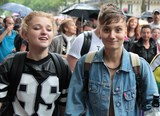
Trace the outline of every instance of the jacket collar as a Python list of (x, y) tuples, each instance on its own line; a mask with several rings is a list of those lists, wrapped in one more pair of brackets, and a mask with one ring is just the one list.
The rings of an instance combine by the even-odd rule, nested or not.
[[(156, 46), (156, 44), (153, 39), (154, 38), (150, 38), (149, 43), (150, 41), (150, 47), (152, 47)], [(139, 47), (143, 46), (143, 39), (141, 37), (137, 43), (138, 48)]]
[[(123, 48), (122, 55), (121, 65), (120, 70), (127, 72), (129, 72), (131, 70), (132, 66), (130, 58), (130, 56), (129, 52), (126, 51), (125, 48)], [(103, 63), (104, 62), (103, 58), (104, 54), (104, 47), (100, 49), (96, 54), (93, 60), (93, 62), (102, 62)]]

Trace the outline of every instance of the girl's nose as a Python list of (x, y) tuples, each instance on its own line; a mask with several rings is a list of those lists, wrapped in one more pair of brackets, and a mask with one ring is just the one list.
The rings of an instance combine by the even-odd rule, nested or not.
[(46, 29), (42, 29), (41, 33), (43, 34), (47, 34), (47, 30)]

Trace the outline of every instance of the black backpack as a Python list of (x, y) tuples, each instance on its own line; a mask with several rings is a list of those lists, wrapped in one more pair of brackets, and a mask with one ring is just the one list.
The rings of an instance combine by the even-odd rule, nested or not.
[(81, 56), (82, 56), (87, 53), (88, 53), (91, 45), (92, 36), (92, 32), (90, 31), (86, 31), (82, 33), (84, 33), (84, 40), (81, 51)]
[[(10, 72), (10, 77), (13, 77), (9, 79), (11, 83), (10, 83), (8, 91), (8, 102), (4, 103), (3, 106), (4, 107), (3, 110), (0, 111), (0, 115), (2, 116), (6, 116), (10, 115), (11, 116), (12, 112), (13, 114), (13, 110), (12, 103), (10, 102), (14, 101), (14, 96), (16, 95), (16, 91), (19, 84), (23, 69), (25, 57), (26, 57), (27, 52), (17, 52), (14, 57), (13, 60), (13, 61)], [(59, 88), (60, 88), (59, 90), (61, 93), (62, 89), (62, 84), (65, 84), (64, 80), (66, 77), (66, 75), (71, 75), (71, 72), (66, 67), (66, 63), (65, 65), (64, 61), (60, 55), (55, 53), (50, 53), (52, 57), (53, 61), (55, 65), (56, 70), (58, 78), (59, 78)], [(53, 113), (53, 116), (56, 116), (58, 111), (57, 101), (55, 101), (55, 109)]]

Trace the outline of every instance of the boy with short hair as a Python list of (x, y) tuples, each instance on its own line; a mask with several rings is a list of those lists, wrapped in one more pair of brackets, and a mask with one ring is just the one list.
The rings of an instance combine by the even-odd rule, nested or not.
[[(100, 36), (104, 45), (104, 47), (97, 52), (92, 60), (89, 72), (89, 77), (84, 76), (85, 60), (86, 56), (82, 56), (78, 61), (74, 70), (69, 87), (68, 95), (67, 100), (66, 113), (65, 111), (66, 116), (82, 116), (83, 114), (86, 116), (140, 116), (140, 110), (148, 110), (147, 106), (151, 106), (152, 96), (154, 93), (158, 93), (158, 91), (154, 77), (149, 64), (142, 58), (140, 58), (140, 68), (141, 80), (142, 84), (139, 89), (141, 89), (141, 95), (138, 95), (142, 98), (137, 98), (138, 92), (136, 82), (136, 76), (133, 69), (131, 61), (129, 52), (124, 49), (123, 46), (124, 39), (127, 33), (125, 16), (119, 8), (113, 4), (104, 4), (101, 8), (98, 19), (100, 32)], [(140, 99), (140, 102), (137, 101), (137, 99)]]

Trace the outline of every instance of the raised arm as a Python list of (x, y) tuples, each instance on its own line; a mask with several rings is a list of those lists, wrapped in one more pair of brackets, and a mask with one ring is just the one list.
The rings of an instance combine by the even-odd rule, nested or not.
[(0, 36), (0, 43), (1, 43), (3, 39), (4, 39), (8, 32), (6, 29)]

